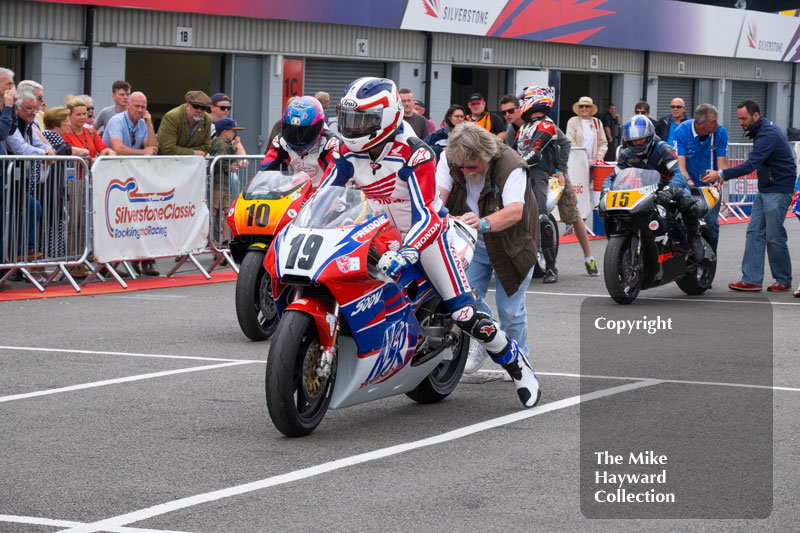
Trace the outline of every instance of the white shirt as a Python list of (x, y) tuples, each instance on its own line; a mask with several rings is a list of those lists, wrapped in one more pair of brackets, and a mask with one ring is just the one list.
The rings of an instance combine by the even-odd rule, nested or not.
[(595, 148), (595, 133), (592, 127), (591, 123), (591, 119), (581, 119), (581, 122), (583, 130), (582, 140), (583, 142), (583, 147), (585, 148), (590, 160), (593, 160), (595, 156), (594, 150)]
[[(524, 198), (527, 178), (527, 174), (523, 168), (517, 168), (510, 173), (501, 193), (503, 205), (507, 206), (514, 202), (524, 204)], [(486, 180), (486, 171), (480, 177), (470, 178), (465, 175), (467, 194), (466, 204), (469, 210), (479, 215), (478, 200)], [(445, 150), (441, 155), (436, 170), (436, 185), (448, 191), (452, 191), (453, 181), (449, 167)], [(482, 235), (478, 235), (478, 244), (485, 247)]]

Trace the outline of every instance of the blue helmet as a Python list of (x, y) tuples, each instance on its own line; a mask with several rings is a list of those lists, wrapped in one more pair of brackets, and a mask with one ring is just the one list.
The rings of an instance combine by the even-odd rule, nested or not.
[(316, 98), (309, 96), (303, 96), (288, 104), (284, 112), (281, 133), (287, 145), (300, 154), (305, 154), (317, 141), (321, 136), (324, 125), (324, 112), (320, 103)]
[[(643, 156), (648, 155), (652, 149), (655, 143), (655, 135), (653, 125), (649, 118), (643, 115), (633, 115), (625, 124), (623, 130), (623, 138), (627, 145), (636, 155)], [(639, 139), (648, 139), (648, 141), (640, 145), (635, 145), (631, 142)]]

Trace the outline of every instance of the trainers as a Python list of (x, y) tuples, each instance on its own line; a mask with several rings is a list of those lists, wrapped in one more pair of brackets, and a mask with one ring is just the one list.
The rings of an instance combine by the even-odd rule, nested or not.
[(779, 292), (784, 291), (791, 290), (791, 285), (784, 285), (776, 282), (768, 287), (766, 291), (773, 292)]
[(155, 265), (155, 261), (151, 260), (145, 260), (147, 261), (142, 261), (141, 266), (142, 274), (145, 276), (159, 276), (160, 272), (156, 269)]
[(598, 276), (599, 274), (595, 261), (593, 259), (585, 262), (585, 266), (587, 271), (588, 276)]
[(762, 286), (743, 282), (739, 281), (737, 282), (729, 283), (729, 289), (736, 291), (745, 291), (756, 292), (762, 290)]
[(558, 280), (558, 276), (557, 272), (553, 269), (548, 269), (545, 273), (544, 277), (543, 278), (543, 283), (547, 284), (556, 283)]
[(511, 349), (515, 349), (518, 354), (517, 360), (503, 367), (513, 380), (519, 398), (525, 407), (533, 407), (539, 402), (541, 395), (541, 391), (536, 376), (523, 352), (513, 343)]
[(800, 285), (796, 291), (794, 291), (793, 296), (797, 298), (800, 298)]
[(473, 338), (469, 349), (468, 358), (464, 370), (464, 374), (472, 374), (479, 370), (487, 357), (488, 353), (482, 344)]

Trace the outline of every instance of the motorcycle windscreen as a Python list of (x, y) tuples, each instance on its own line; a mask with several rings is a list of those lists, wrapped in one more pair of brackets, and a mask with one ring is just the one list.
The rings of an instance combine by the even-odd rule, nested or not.
[(278, 171), (261, 171), (256, 174), (247, 185), (243, 193), (244, 200), (254, 200), (258, 199), (269, 200), (274, 200), (282, 198), (301, 188), (304, 183), (311, 180), (307, 173), (301, 172), (295, 174)]
[(319, 190), (302, 209), (293, 223), (295, 227), (314, 229), (328, 229), (346, 227), (362, 223), (380, 214), (381, 213), (372, 209), (360, 189), (331, 186), (326, 186)]
[(617, 175), (610, 189), (611, 190), (633, 190), (653, 185), (658, 185), (659, 181), (661, 177), (659, 172), (655, 170), (634, 168), (627, 168), (621, 170)]

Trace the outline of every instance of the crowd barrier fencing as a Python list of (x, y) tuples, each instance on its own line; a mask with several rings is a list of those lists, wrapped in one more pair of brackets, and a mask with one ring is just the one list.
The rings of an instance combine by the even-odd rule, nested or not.
[(0, 156), (0, 203), (2, 210), (0, 221), (0, 286), (13, 279), (23, 277), (40, 291), (57, 280), (66, 279), (76, 291), (80, 290), (72, 269), (95, 267), (89, 262), (91, 242), (91, 222), (85, 209), (90, 195), (90, 170), (85, 160), (75, 156), (6, 156)]

